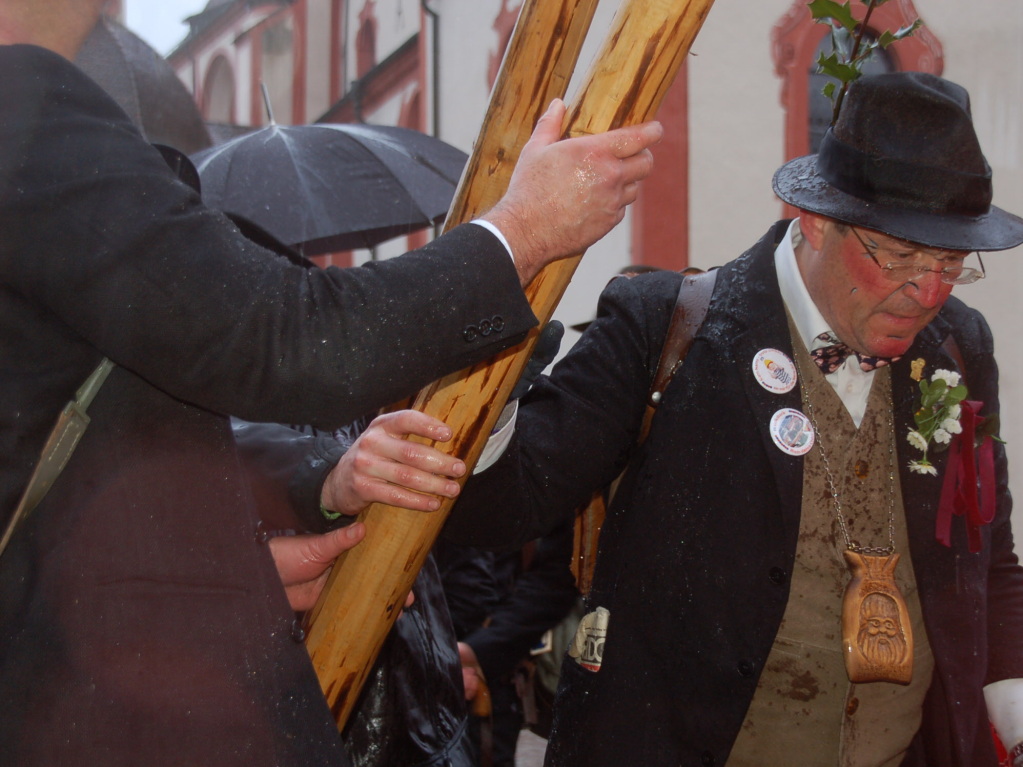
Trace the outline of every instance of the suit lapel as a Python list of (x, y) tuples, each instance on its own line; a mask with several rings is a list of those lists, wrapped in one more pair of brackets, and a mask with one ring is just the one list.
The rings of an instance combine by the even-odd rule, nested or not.
[[(787, 225), (776, 228), (741, 259), (725, 281), (727, 293), (722, 296), (723, 308), (729, 315), (732, 327), (729, 335), (733, 373), (740, 380), (759, 440), (773, 469), (785, 535), (793, 540), (798, 533), (801, 502), (803, 458), (786, 454), (776, 446), (771, 435), (770, 424), (775, 413), (782, 408), (801, 409), (801, 399), (798, 385), (788, 392), (782, 394), (766, 390), (753, 375), (753, 359), (763, 349), (776, 349), (793, 360), (793, 351), (784, 308), (779, 289), (773, 256), (776, 240), (787, 230)], [(736, 408), (742, 407), (744, 403), (736, 402)]]

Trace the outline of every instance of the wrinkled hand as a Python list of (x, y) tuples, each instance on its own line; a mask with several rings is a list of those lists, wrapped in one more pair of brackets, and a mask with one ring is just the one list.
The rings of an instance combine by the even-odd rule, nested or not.
[(348, 526), (320, 535), (279, 536), (270, 539), (269, 545), (275, 564), (293, 610), (300, 611), (312, 609), (326, 581), (330, 568), (337, 556), (359, 543), (365, 535), (365, 526), (361, 523), (354, 523)]
[(648, 147), (660, 140), (663, 130), (659, 122), (650, 122), (589, 136), (560, 140), (566, 109), (562, 100), (556, 99), (538, 123), (530, 139), (523, 148), (504, 197), (483, 217), (499, 228), (509, 242), (523, 287), (549, 262), (581, 252), (602, 237), (623, 219), (626, 207), (636, 199), (639, 182), (652, 171), (653, 157)]
[(464, 462), (430, 446), (406, 440), (406, 436), (413, 435), (441, 442), (451, 440), (451, 428), (437, 419), (417, 411), (405, 410), (378, 416), (360, 436), (328, 476), (322, 490), (321, 501), (326, 508), (354, 517), (371, 504), (378, 502), (419, 511), (435, 511), (442, 505), (438, 497), (455, 498), (461, 489), (455, 480), (467, 471)]

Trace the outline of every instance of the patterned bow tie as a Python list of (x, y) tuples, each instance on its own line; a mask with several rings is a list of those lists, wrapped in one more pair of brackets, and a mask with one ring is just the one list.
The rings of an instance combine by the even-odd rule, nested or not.
[(819, 335), (816, 339), (824, 342), (829, 345), (815, 349), (810, 352), (811, 357), (825, 375), (832, 373), (840, 367), (850, 355), (856, 354), (861, 370), (869, 372), (897, 361), (900, 357), (887, 358), (866, 356), (859, 354), (846, 345), (842, 343), (831, 333), (826, 332)]

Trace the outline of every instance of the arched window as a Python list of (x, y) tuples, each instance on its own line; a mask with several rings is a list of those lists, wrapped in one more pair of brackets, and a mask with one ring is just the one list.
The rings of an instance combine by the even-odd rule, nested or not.
[(202, 113), (205, 120), (212, 123), (231, 124), (235, 122), (234, 108), (235, 100), (235, 91), (233, 71), (225, 57), (219, 55), (211, 64), (207, 72), (203, 88)]

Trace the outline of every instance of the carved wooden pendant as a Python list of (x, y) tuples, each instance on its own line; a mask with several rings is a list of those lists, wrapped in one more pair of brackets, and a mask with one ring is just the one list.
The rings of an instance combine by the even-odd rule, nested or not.
[(886, 556), (873, 556), (846, 550), (844, 555), (853, 575), (845, 590), (842, 615), (843, 646), (847, 671), (850, 681), (854, 683), (862, 683), (882, 681), (907, 684), (911, 681), (913, 664), (913, 644), (911, 624), (906, 603), (893, 577), (900, 555), (896, 553)]

